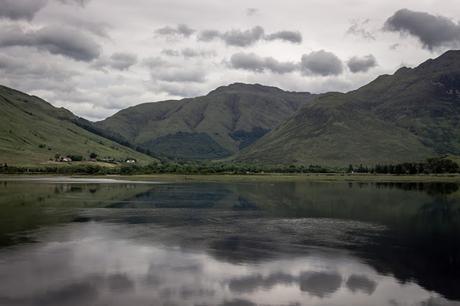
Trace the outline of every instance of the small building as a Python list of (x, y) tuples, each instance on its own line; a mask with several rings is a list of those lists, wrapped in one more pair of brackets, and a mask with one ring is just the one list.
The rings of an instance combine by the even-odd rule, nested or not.
[(138, 162), (134, 159), (126, 159), (125, 163), (126, 162), (128, 164), (134, 164)]
[(68, 157), (61, 157), (59, 161), (64, 162), (72, 162), (72, 158)]

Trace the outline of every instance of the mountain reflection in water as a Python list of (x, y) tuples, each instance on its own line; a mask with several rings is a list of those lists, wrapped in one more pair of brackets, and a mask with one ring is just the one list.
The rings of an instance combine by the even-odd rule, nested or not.
[(460, 194), (457, 184), (368, 184), (292, 182), (272, 183), (198, 183), (153, 185), (143, 184), (66, 183), (60, 184), (53, 182), (38, 184), (28, 182), (0, 181), (0, 273), (0, 279), (9, 281), (0, 283), (0, 305), (289, 305), (459, 305), (460, 295)]

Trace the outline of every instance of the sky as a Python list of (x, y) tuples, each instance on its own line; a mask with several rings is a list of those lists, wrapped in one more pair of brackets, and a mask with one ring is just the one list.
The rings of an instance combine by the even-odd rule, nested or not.
[(101, 120), (125, 108), (142, 103), (204, 95), (215, 88), (236, 82), (253, 83), (280, 87), (285, 90), (318, 93), (333, 91), (345, 92), (359, 88), (382, 74), (392, 74), (401, 66), (413, 67), (448, 50), (460, 48), (460, 6), (457, 0), (283, 0), (131, 0), (0, 0), (0, 84), (38, 96), (58, 107), (64, 107), (89, 120)]

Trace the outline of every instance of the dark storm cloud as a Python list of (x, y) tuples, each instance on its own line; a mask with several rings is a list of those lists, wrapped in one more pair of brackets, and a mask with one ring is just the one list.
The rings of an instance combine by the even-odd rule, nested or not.
[(226, 45), (231, 46), (245, 47), (250, 46), (254, 44), (259, 41), (265, 40), (268, 41), (277, 40), (281, 40), (293, 43), (299, 43), (302, 41), (302, 37), (299, 32), (289, 31), (281, 31), (266, 35), (265, 36), (265, 31), (261, 26), (257, 26), (247, 30), (242, 30), (234, 29), (226, 32), (222, 32), (215, 30), (207, 30), (200, 32), (197, 40), (207, 42), (219, 39), (224, 41)]
[(109, 58), (103, 59), (98, 60), (93, 66), (97, 69), (103, 69), (109, 67), (113, 69), (119, 70), (123, 71), (129, 69), (129, 68), (137, 63), (137, 56), (134, 54), (119, 52), (120, 53), (115, 53), (111, 56)]
[(409, 34), (419, 39), (423, 45), (423, 47), (432, 51), (434, 49), (445, 46), (450, 47), (460, 45), (460, 24), (455, 22), (448, 18), (443, 16), (438, 16), (423, 12), (412, 11), (407, 9), (402, 9), (398, 11), (385, 22), (384, 30), (396, 32), (403, 34)]
[(377, 66), (377, 62), (374, 56), (372, 55), (366, 55), (368, 56), (359, 57), (355, 56), (351, 58), (351, 59), (347, 61), (348, 68), (349, 68), (351, 72), (355, 73), (362, 72), (366, 72), (370, 69), (376, 66)]
[(318, 75), (323, 76), (338, 75), (343, 72), (343, 64), (341, 60), (333, 53), (322, 50), (316, 51), (303, 55), (301, 60), (300, 67), (301, 70), (304, 75)]
[(184, 24), (180, 24), (174, 27), (168, 26), (167, 26), (160, 28), (155, 31), (156, 34), (162, 36), (177, 36), (190, 37), (195, 31), (195, 30)]
[(35, 30), (25, 32), (19, 27), (12, 26), (6, 27), (0, 30), (0, 47), (10, 47), (15, 46), (32, 47), (41, 50), (45, 50), (53, 54), (57, 54), (81, 61), (90, 61), (98, 57), (100, 53), (100, 46), (90, 37), (75, 29), (64, 27), (50, 26)]
[(32, 20), (36, 13), (40, 10), (47, 4), (47, 0), (0, 0), (0, 18), (6, 18), (14, 20), (24, 19), (27, 20)]
[(232, 68), (246, 70), (261, 73), (268, 70), (275, 73), (282, 74), (292, 72), (296, 70), (298, 66), (294, 63), (290, 62), (280, 62), (275, 59), (271, 57), (261, 57), (253, 53), (237, 53), (231, 56), (230, 65)]
[(302, 41), (302, 36), (300, 32), (294, 31), (279, 31), (266, 36), (265, 40), (281, 40), (293, 43), (300, 44)]

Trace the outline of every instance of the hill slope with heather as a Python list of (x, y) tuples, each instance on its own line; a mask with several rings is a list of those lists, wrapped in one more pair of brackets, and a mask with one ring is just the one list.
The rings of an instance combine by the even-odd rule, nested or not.
[(308, 93), (287, 92), (274, 87), (237, 83), (228, 86), (220, 87), (205, 96), (195, 98), (142, 104), (123, 110), (101, 122), (97, 122), (95, 126), (105, 134), (124, 142), (129, 142), (159, 155), (187, 159), (214, 159), (226, 157), (236, 153), (248, 146), (293, 115), (299, 108), (309, 102), (314, 96)]
[(150, 157), (83, 129), (74, 123), (78, 118), (69, 111), (62, 108), (56, 108), (44, 100), (0, 85), (0, 163), (6, 163), (10, 165), (34, 165), (47, 163), (57, 155), (75, 155), (88, 159), (91, 153), (97, 154), (99, 158), (111, 158), (122, 161), (128, 158), (135, 158), (141, 163), (146, 163), (155, 160)]

